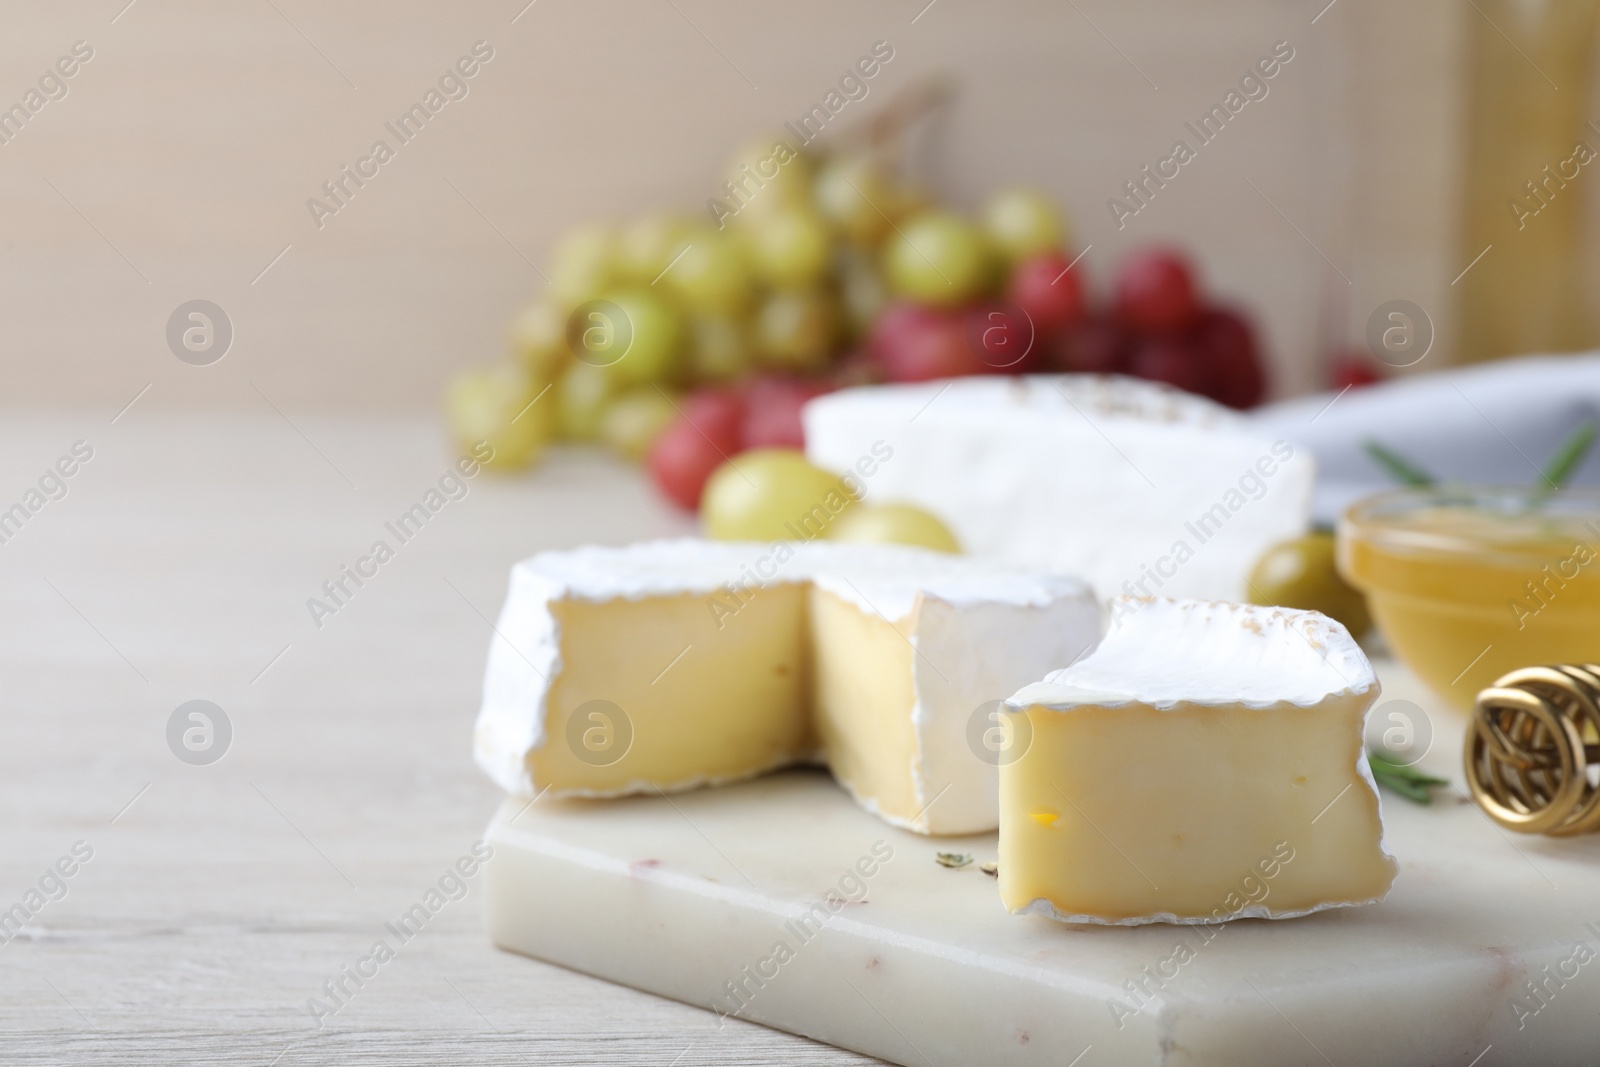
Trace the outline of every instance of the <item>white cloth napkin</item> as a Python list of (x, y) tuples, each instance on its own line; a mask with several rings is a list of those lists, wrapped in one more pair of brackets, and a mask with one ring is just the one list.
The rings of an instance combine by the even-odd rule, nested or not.
[[(1309, 450), (1317, 459), (1318, 473), (1313, 508), (1315, 521), (1332, 523), (1354, 499), (1398, 485), (1394, 478), (1364, 451), (1365, 440), (1377, 440), (1444, 482), (1531, 486), (1560, 444), (1583, 422), (1600, 418), (1600, 354), (1528, 357), (1402, 378), (1337, 394), (1327, 393), (1267, 405), (1247, 417), (1266, 434)], [(1600, 447), (1597, 443), (1568, 484), (1600, 485)]]

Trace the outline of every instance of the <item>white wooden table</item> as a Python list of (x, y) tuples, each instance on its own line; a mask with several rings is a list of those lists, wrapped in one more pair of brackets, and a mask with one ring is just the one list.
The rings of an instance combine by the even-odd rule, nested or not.
[[(598, 455), (561, 454), (530, 478), (477, 478), (403, 546), (384, 527), (435, 485), (452, 458), (430, 420), (163, 414), (136, 406), (112, 424), (113, 411), (0, 416), (0, 512), (8, 508), (81, 439), (94, 455), (0, 550), (0, 921), (79, 840), (94, 852), (0, 951), (0, 1062), (7, 1064), (577, 1064), (866, 1063), (865, 1059), (746, 1023), (718, 1027), (712, 1014), (491, 949), (479, 926), (477, 879), (404, 944), (318, 1028), (307, 1002), (359, 961), (477, 839), (498, 797), (470, 761), (470, 734), (485, 653), (511, 562), (543, 547), (686, 532), (692, 524), (659, 504), (636, 475)], [(205, 767), (181, 762), (167, 744), (167, 721), (181, 702), (210, 699), (226, 712), (234, 733), (225, 757)], [(305, 602), (382, 537), (397, 553), (318, 630)]]

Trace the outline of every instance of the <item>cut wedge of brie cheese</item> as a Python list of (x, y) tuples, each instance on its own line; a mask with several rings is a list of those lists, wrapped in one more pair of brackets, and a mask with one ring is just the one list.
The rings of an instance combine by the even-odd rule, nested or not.
[(998, 760), (981, 739), (996, 728), (999, 701), (1019, 686), (1081, 656), (1098, 638), (1101, 612), (1090, 588), (1077, 580), (901, 546), (810, 543), (727, 543), (683, 540), (545, 553), (516, 565), (491, 649), (474, 745), (478, 762), (499, 785), (514, 794), (597, 797), (674, 791), (750, 777), (788, 764), (821, 758), (860, 803), (895, 825), (934, 835), (986, 831), (998, 826)]
[[(1065, 375), (1004, 378), (984, 376), (918, 384), (859, 387), (810, 400), (803, 414), (807, 456), (824, 469), (853, 472), (864, 457), (881, 459), (864, 481), (868, 498), (917, 504), (947, 523), (968, 551), (1027, 567), (1083, 576), (1106, 598), (1125, 595), (1246, 599), (1245, 577), (1266, 548), (1307, 529), (1314, 474), (1312, 456), (1255, 430), (1239, 413), (1160, 384), (1119, 377)], [(883, 460), (873, 446), (893, 452)]]
[(1089, 656), (1020, 691), (1005, 704), (1020, 757), (1002, 765), (999, 886), (1005, 905), (1015, 913), (1033, 912), (1070, 922), (1129, 925), (1153, 922), (1206, 923), (1242, 917), (1288, 918), (1330, 908), (1374, 903), (1386, 894), (1396, 873), (1396, 861), (1383, 849), (1379, 797), (1362, 749), (1364, 717), (1380, 690), (1371, 666), (1343, 626), (1317, 613), (1212, 602), (1152, 599), (1116, 604), (1108, 634)]

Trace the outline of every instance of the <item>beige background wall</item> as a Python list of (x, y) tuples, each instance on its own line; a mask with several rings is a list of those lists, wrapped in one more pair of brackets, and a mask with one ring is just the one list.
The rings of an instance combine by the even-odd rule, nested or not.
[[(677, 203), (694, 210), (714, 191), (724, 157), (743, 140), (805, 112), (875, 40), (889, 40), (897, 54), (873, 84), (868, 107), (925, 72), (953, 71), (962, 90), (948, 123), (922, 147), (925, 176), (951, 200), (969, 206), (998, 182), (1047, 187), (1070, 205), (1092, 275), (1101, 281), (1130, 247), (1172, 238), (1198, 251), (1210, 290), (1249, 305), (1262, 319), (1281, 393), (1307, 390), (1321, 377), (1316, 355), (1342, 333), (1356, 339), (1372, 305), (1398, 295), (1445, 310), (1458, 258), (1451, 239), (1460, 13), (1440, 0), (1398, 5), (1341, 0), (1313, 23), (1324, 1), (972, 3), (967, 0), (739, 4), (696, 0), (555, 0), (414, 4), (164, 0), (73, 2), (8, 7), (0, 40), (0, 104), (17, 99), (80, 38), (96, 55), (0, 154), (0, 402), (119, 407), (150, 383), (143, 405), (260, 408), (264, 396), (282, 406), (342, 409), (428, 406), (452, 369), (499, 354), (508, 313), (542, 283), (533, 267), (566, 224)], [(1297, 56), (1232, 125), (1120, 232), (1105, 203), (1144, 163), (1152, 163), (1277, 40), (1289, 40)], [(465, 99), (451, 103), (319, 232), (304, 203), (481, 39), (495, 50)], [(207, 369), (182, 365), (167, 351), (163, 327), (176, 304), (196, 296), (216, 301), (232, 316), (237, 336), (228, 358)]]

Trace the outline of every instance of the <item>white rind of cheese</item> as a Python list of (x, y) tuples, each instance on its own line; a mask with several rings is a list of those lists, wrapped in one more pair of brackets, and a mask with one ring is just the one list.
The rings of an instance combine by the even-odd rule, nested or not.
[[(1099, 637), (1100, 608), (1087, 584), (1070, 577), (1030, 572), (1003, 564), (900, 546), (809, 542), (780, 544), (793, 557), (773, 564), (779, 544), (715, 542), (684, 539), (542, 553), (515, 566), (489, 655), (474, 744), (477, 763), (501, 787), (514, 795), (537, 796), (548, 784), (533, 780), (530, 756), (547, 744), (548, 694), (563, 671), (561, 627), (552, 606), (573, 601), (606, 604), (688, 594), (730, 600), (729, 586), (802, 585), (833, 596), (867, 617), (910, 632), (902, 640), (912, 648), (910, 725), (916, 738), (910, 773), (917, 801), (914, 818), (883, 811), (873, 799), (855, 794), (858, 802), (895, 825), (925, 833), (947, 834), (992, 831), (998, 823), (998, 768), (975, 757), (967, 739), (969, 718), (982, 702), (997, 701), (1025, 680), (1082, 655)], [(603, 797), (682, 790), (743, 779), (817, 755), (811, 751), (786, 755), (724, 775), (686, 774), (667, 783), (638, 779), (602, 789), (561, 788), (553, 795)]]
[[(1034, 707), (1068, 715), (1080, 709), (1142, 706), (1165, 711), (1187, 707), (1237, 706), (1262, 710), (1289, 705), (1306, 709), (1342, 696), (1363, 701), (1360, 732), (1381, 689), (1370, 662), (1344, 626), (1318, 612), (1211, 601), (1122, 597), (1112, 602), (1112, 621), (1100, 643), (1083, 659), (1019, 690), (1004, 706), (1014, 713)], [(1015, 915), (1035, 914), (1070, 923), (1117, 926), (1150, 924), (1210, 924), (1221, 920), (1212, 916), (1181, 916), (1167, 911), (1119, 919), (1059, 910), (1051, 900), (1040, 897), (1012, 910)], [(1253, 902), (1221, 918), (1292, 919), (1330, 909), (1376, 904), (1387, 895), (1385, 891), (1363, 898), (1324, 901), (1302, 908), (1277, 908)], [(1377, 850), (1393, 877), (1398, 862), (1385, 845), (1382, 829), (1382, 800), (1361, 744), (1357, 744), (1356, 778), (1378, 812)]]
[(1239, 704), (1258, 709), (1285, 702), (1308, 707), (1336, 694), (1377, 692), (1378, 682), (1370, 662), (1344, 626), (1318, 612), (1213, 601), (1121, 597), (1112, 602), (1112, 620), (1104, 638), (1090, 655), (1023, 688), (1005, 703), (1015, 709), (1034, 704), (1065, 711), (1081, 705), (1110, 706), (1138, 702), (1162, 709), (1181, 703), (1206, 705)]
[(911, 715), (918, 743), (918, 758), (913, 767), (921, 818), (916, 821), (887, 819), (905, 829), (948, 834), (988, 832), (998, 827), (998, 766), (975, 760), (968, 731), (969, 719), (986, 694), (1006, 691), (1005, 679), (1025, 677), (1034, 664), (1068, 662), (1088, 651), (1099, 635), (1100, 610), (1087, 586), (1075, 582), (1046, 601), (1033, 603), (1020, 621), (1014, 602), (959, 602), (938, 594), (924, 594), (913, 639), (918, 654), (914, 662), (916, 702)]
[(1025, 567), (1082, 576), (1105, 598), (1124, 595), (1243, 599), (1247, 574), (1268, 546), (1306, 531), (1316, 468), (1311, 455), (1265, 435), (1233, 410), (1167, 386), (1118, 376), (1042, 375), (1014, 377), (977, 376), (949, 381), (851, 388), (811, 400), (803, 412), (808, 458), (825, 469), (850, 471), (877, 446), (891, 451), (862, 480), (868, 499), (909, 502), (927, 509), (947, 524), (967, 550)]
[(1037, 915), (1060, 922), (1076, 924), (1131, 927), (1158, 923), (1173, 925), (1215, 925), (1219, 922), (1240, 919), (1284, 920), (1298, 918), (1330, 909), (1365, 906), (1380, 902), (1384, 897), (1377, 896), (1364, 900), (1328, 902), (1301, 909), (1274, 910), (1261, 905), (1249, 905), (1228, 915), (1225, 920), (1207, 917), (1180, 916), (1167, 912), (1126, 919), (1111, 920), (1098, 916), (1066, 913), (1059, 910), (1048, 900), (1038, 897), (1025, 907), (1011, 910), (1014, 915)]

